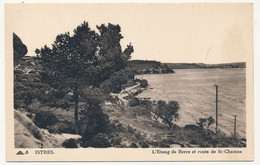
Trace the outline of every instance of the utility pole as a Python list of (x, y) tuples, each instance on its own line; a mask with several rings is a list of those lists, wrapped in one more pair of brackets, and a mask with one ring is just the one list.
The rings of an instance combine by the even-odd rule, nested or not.
[(234, 117), (234, 137), (236, 137), (236, 119), (237, 115), (233, 115)]
[(216, 134), (218, 131), (218, 85), (214, 85), (216, 88)]

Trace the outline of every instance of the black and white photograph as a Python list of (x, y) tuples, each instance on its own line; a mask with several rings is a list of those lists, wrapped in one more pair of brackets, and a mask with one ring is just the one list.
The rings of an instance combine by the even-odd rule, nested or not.
[[(168, 154), (175, 149), (180, 152), (189, 152), (181, 149), (188, 149), (199, 148), (203, 152), (207, 153), (207, 149), (217, 148), (228, 154), (245, 154), (240, 150), (247, 149), (252, 143), (252, 138), (248, 131), (253, 131), (252, 123), (248, 120), (253, 112), (252, 100), (253, 94), (250, 88), (253, 83), (252, 69), (253, 57), (253, 19), (251, 3), (126, 3), (54, 4), (15, 4), (6, 4), (6, 34), (10, 41), (10, 54), (5, 55), (10, 59), (10, 76), (12, 92), (10, 108), (13, 125), (11, 145), (16, 149), (75, 149), (83, 150), (94, 149), (150, 149), (151, 154)], [(21, 150), (16, 154), (28, 155), (26, 150)]]

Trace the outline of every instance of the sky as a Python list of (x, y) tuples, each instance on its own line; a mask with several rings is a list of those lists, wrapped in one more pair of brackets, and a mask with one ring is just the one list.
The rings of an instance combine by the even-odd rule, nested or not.
[(105, 4), (97, 4), (88, 3), (84, 4), (7, 4), (5, 9), (6, 29), (7, 38), (11, 37), (13, 32), (19, 36), (28, 49), (28, 55), (35, 55), (34, 50), (45, 45), (51, 46), (57, 35), (66, 32), (70, 32), (84, 21), (87, 21), (92, 29), (96, 29), (96, 25), (107, 24), (109, 23), (121, 25), (121, 33), (124, 37), (121, 43), (123, 49), (131, 42), (134, 47), (134, 52), (131, 59), (152, 60), (174, 63), (215, 63), (244, 62), (253, 55), (253, 28), (252, 5), (248, 3), (193, 3), (163, 3), (159, 4), (153, 3), (149, 4), (141, 3), (129, 3), (119, 4), (115, 3)]

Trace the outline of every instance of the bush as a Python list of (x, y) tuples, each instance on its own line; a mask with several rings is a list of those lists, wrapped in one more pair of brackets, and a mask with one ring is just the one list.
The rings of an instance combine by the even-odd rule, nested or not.
[(151, 116), (152, 108), (153, 110), (152, 102), (149, 100), (142, 100), (141, 102), (141, 106), (145, 108), (145, 110), (143, 114), (147, 116)]
[(184, 128), (185, 129), (198, 130), (200, 129), (200, 127), (196, 125), (190, 124), (189, 125), (185, 125)]
[(86, 142), (86, 146), (84, 147), (91, 147), (100, 148), (104, 148), (111, 147), (111, 145), (109, 141), (108, 135), (103, 133), (100, 133), (98, 134), (90, 139), (90, 140)]
[(133, 97), (129, 102), (129, 106), (133, 107), (136, 106), (140, 105), (141, 102), (140, 99), (136, 98), (138, 97)]
[(143, 89), (144, 88), (148, 86), (148, 81), (144, 79), (142, 80), (140, 80), (140, 85)]
[(48, 126), (52, 125), (58, 122), (58, 120), (54, 114), (52, 112), (48, 111), (41, 111), (35, 115), (34, 123), (39, 127), (42, 128), (46, 128), (44, 129), (48, 128)]
[(208, 129), (209, 131), (209, 128), (215, 121), (213, 117), (211, 116), (207, 118), (199, 118), (199, 122), (197, 122), (197, 126), (198, 125), (200, 129), (204, 130), (206, 126), (207, 131)]
[(82, 135), (83, 141), (83, 143), (87, 141), (95, 136), (100, 133), (104, 133), (108, 132), (109, 128), (110, 120), (109, 122), (109, 118), (106, 114), (105, 115), (101, 109), (98, 109), (94, 110), (86, 111), (85, 115), (85, 119), (82, 121), (85, 122), (86, 126)]
[(62, 143), (62, 146), (66, 148), (78, 148), (76, 140), (71, 138), (72, 139), (69, 139)]
[(143, 148), (149, 148), (149, 144), (145, 141), (141, 141), (140, 143), (139, 141), (139, 145)]
[(134, 80), (135, 83), (139, 82), (139, 84), (141, 80), (137, 78), (135, 79)]
[(178, 102), (174, 101), (169, 101), (167, 104), (165, 101), (159, 100), (157, 103), (157, 107), (155, 108), (153, 112), (157, 118), (160, 117), (163, 121), (169, 125), (169, 128), (172, 128), (173, 124), (172, 121), (175, 120), (175, 121), (179, 119), (179, 115), (178, 111), (180, 107), (179, 106)]
[(193, 139), (188, 143), (196, 145), (199, 143), (194, 139)]
[(48, 127), (48, 131), (51, 133), (67, 133), (76, 134), (76, 127), (75, 123), (71, 121), (65, 121), (67, 120), (60, 122), (58, 122)]
[(119, 137), (115, 137), (111, 139), (111, 145), (114, 147), (120, 147), (122, 142), (122, 139)]
[(152, 101), (151, 101), (147, 99), (143, 99), (145, 100), (141, 100), (141, 104), (144, 106), (150, 107), (151, 109), (152, 105)]
[(128, 147), (133, 148), (138, 148), (138, 146), (134, 143), (130, 143), (132, 144)]
[(152, 108), (153, 110), (152, 103), (150, 100), (141, 100), (137, 98), (139, 100), (132, 99), (129, 103), (130, 107), (132, 105), (136, 105), (131, 107), (134, 107), (130, 109), (134, 112), (135, 117), (137, 115), (141, 116), (142, 115), (147, 116), (151, 116)]

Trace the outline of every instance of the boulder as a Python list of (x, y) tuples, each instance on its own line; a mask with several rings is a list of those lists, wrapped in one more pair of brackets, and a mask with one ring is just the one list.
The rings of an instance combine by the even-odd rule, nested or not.
[[(38, 127), (35, 124), (32, 119), (27, 116), (30, 116), (27, 111), (15, 110), (14, 111), (14, 127), (15, 147), (18, 148), (58, 148), (67, 147), (71, 148), (76, 144), (80, 142), (82, 137), (80, 135), (72, 134), (61, 133), (61, 134), (54, 133), (50, 133), (47, 129), (42, 129)], [(72, 140), (69, 139), (74, 139)]]
[(36, 126), (35, 125), (27, 116), (16, 110), (14, 110), (14, 122), (15, 146), (17, 148), (39, 148), (43, 147), (43, 142), (40, 140), (43, 140), (43, 134), (40, 129)]
[(14, 66), (18, 65), (21, 58), (26, 55), (28, 51), (26, 45), (24, 44), (23, 43), (19, 37), (14, 33), (13, 34), (13, 54), (14, 62)]

